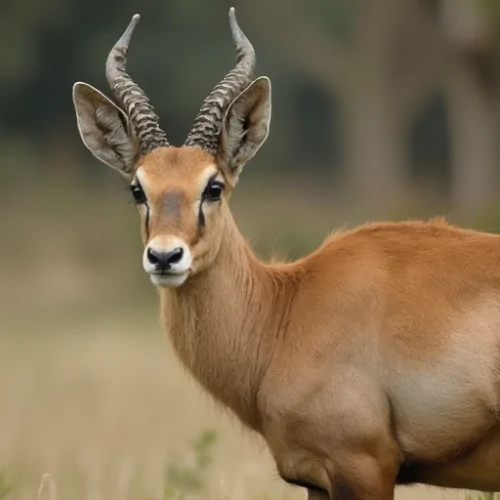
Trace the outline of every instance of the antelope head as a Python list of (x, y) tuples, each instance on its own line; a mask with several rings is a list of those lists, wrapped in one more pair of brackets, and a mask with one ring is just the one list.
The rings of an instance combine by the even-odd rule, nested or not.
[(142, 238), (144, 245), (143, 266), (155, 286), (176, 287), (182, 285), (189, 277), (206, 269), (217, 256), (229, 215), (228, 200), (243, 167), (257, 152), (268, 136), (271, 113), (271, 83), (267, 77), (253, 78), (255, 63), (255, 50), (238, 25), (233, 7), (229, 12), (229, 20), (237, 55), (237, 64), (212, 91), (205, 100), (183, 145), (179, 147), (171, 146), (159, 124), (159, 119), (144, 92), (126, 72), (128, 46), (140, 16), (136, 14), (121, 37), (109, 53), (106, 64), (106, 77), (116, 103), (90, 85), (78, 81), (73, 87), (73, 97), (78, 127), (83, 143), (97, 159), (117, 170), (127, 179), (140, 216)]

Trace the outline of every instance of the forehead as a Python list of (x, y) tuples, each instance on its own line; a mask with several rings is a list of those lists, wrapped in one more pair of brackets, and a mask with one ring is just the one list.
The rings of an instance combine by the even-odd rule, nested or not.
[(215, 160), (213, 156), (197, 147), (178, 147), (169, 146), (169, 147), (157, 149), (145, 156), (141, 162), (137, 171), (137, 176), (140, 181), (147, 183), (148, 187), (155, 189), (163, 189), (173, 185), (187, 189), (191, 187), (195, 189), (200, 181), (218, 172)]

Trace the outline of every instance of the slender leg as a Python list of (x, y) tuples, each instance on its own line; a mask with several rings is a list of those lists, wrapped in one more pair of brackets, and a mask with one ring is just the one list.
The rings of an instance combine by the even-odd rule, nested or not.
[(340, 469), (338, 473), (331, 478), (332, 490), (330, 500), (394, 500), (395, 486), (395, 472), (386, 470), (373, 460), (364, 460), (356, 464), (351, 464), (349, 468)]
[(330, 500), (394, 500), (394, 487), (381, 489), (377, 488), (369, 489), (371, 488), (366, 488), (360, 489), (355, 486), (348, 485), (346, 482), (335, 486)]
[(394, 500), (394, 493), (395, 485), (387, 485), (381, 489), (380, 488), (368, 489), (363, 488), (363, 491), (355, 486), (352, 486), (344, 482), (337, 481), (332, 492), (332, 496), (330, 496), (328, 492), (314, 489), (307, 489), (308, 495), (306, 500)]

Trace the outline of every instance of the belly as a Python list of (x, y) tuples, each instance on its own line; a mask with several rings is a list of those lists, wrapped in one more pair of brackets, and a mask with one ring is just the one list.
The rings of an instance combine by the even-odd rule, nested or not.
[(441, 365), (434, 370), (414, 371), (399, 374), (392, 383), (390, 393), (393, 415), (393, 428), (400, 447), (406, 457), (420, 461), (439, 460), (447, 460), (460, 455), (463, 451), (479, 443), (497, 422), (498, 402), (498, 387), (496, 381), (476, 367), (451, 366)]
[(432, 332), (435, 338), (440, 337), (440, 341), (432, 351), (426, 352), (420, 345), (411, 345), (411, 336), (404, 350), (393, 346), (386, 351), (385, 384), (393, 410), (393, 428), (401, 449), (408, 458), (422, 460), (445, 460), (461, 454), (463, 450), (479, 444), (488, 432), (499, 422), (500, 402), (500, 307), (490, 311), (490, 307), (486, 301), (467, 311), (445, 330)]
[(462, 456), (458, 456), (446, 463), (418, 462), (406, 462), (401, 468), (398, 478), (398, 484), (422, 483), (442, 487), (492, 492), (500, 492), (500, 427), (496, 426), (490, 430), (481, 442), (465, 451)]

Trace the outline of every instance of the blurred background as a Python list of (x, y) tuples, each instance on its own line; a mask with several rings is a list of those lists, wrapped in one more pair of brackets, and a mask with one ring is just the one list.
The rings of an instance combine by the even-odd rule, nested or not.
[[(107, 54), (136, 11), (142, 16), (129, 51), (128, 70), (149, 95), (171, 142), (181, 145), (204, 98), (236, 61), (226, 14), (231, 4), (257, 52), (257, 75), (268, 75), (273, 82), (273, 114), (270, 137), (255, 159), (247, 165), (231, 203), (240, 228), (260, 256), (296, 258), (317, 247), (330, 231), (368, 220), (418, 218), (444, 214), (450, 221), (489, 231), (500, 231), (500, 2), (496, 0), (376, 0), (76, 0), (0, 0), (0, 221), (0, 280), (0, 498), (100, 498), (168, 499), (180, 494), (204, 498), (303, 498), (303, 491), (282, 484), (260, 440), (246, 436), (231, 418), (217, 410), (181, 369), (159, 325), (155, 291), (142, 269), (139, 225), (129, 192), (120, 176), (93, 158), (79, 138), (70, 91), (74, 81), (86, 81), (110, 96), (103, 71)], [(443, 498), (444, 492), (421, 488), (402, 490), (399, 498)]]

